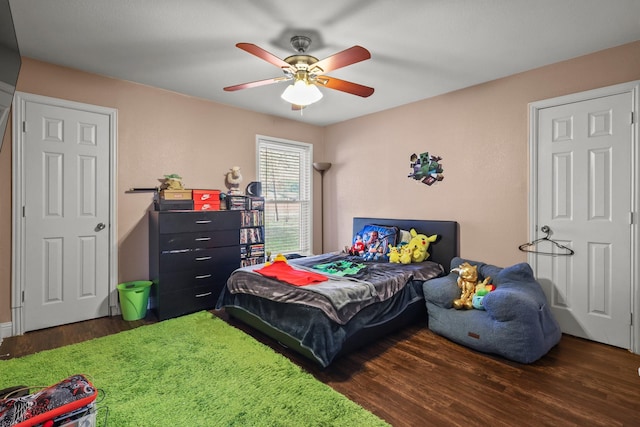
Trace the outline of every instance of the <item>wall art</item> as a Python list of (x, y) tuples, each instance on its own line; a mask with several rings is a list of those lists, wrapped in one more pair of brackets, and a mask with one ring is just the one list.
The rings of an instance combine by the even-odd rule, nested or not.
[(410, 157), (410, 167), (412, 172), (408, 176), (408, 177), (421, 182), (429, 186), (444, 179), (443, 170), (441, 163), (442, 157), (429, 154), (429, 152), (424, 152), (418, 155), (414, 153)]

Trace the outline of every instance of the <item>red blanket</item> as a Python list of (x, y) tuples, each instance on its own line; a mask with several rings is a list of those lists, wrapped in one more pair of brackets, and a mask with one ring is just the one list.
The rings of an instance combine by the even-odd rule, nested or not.
[(303, 286), (321, 282), (328, 280), (328, 278), (321, 274), (308, 271), (296, 270), (284, 261), (276, 261), (271, 264), (259, 269), (253, 270), (256, 272), (266, 277), (274, 278), (287, 283), (297, 286)]

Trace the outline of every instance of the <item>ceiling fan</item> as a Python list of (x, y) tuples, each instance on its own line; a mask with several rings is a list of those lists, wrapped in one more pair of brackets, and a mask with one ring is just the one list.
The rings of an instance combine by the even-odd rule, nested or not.
[(311, 44), (311, 38), (304, 36), (293, 36), (290, 41), (297, 54), (281, 59), (254, 44), (248, 43), (237, 43), (237, 47), (266, 61), (282, 69), (284, 76), (230, 86), (224, 88), (225, 91), (234, 91), (286, 81), (294, 81), (285, 90), (281, 96), (286, 101), (292, 104), (293, 110), (298, 110), (321, 99), (323, 95), (318, 87), (324, 87), (368, 98), (374, 92), (373, 88), (328, 76), (323, 74), (370, 58), (372, 54), (366, 49), (357, 45), (321, 60), (305, 53)]

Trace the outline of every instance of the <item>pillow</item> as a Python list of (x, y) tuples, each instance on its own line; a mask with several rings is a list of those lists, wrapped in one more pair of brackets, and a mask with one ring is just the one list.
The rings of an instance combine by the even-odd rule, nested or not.
[(367, 224), (360, 231), (355, 234), (352, 241), (352, 245), (362, 247), (361, 242), (364, 244), (364, 249), (359, 256), (366, 261), (388, 262), (388, 258), (389, 246), (395, 246), (399, 229), (394, 226), (386, 226), (371, 224)]
[(405, 245), (409, 243), (412, 237), (410, 233), (410, 231), (406, 230), (400, 229), (398, 235), (398, 246), (400, 246)]

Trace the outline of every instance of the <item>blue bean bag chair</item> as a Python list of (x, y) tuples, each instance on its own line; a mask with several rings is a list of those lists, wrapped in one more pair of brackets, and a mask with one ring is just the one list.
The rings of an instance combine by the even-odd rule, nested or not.
[(561, 330), (550, 310), (546, 297), (529, 264), (523, 263), (504, 268), (457, 257), (451, 260), (451, 270), (466, 262), (477, 267), (480, 281), (489, 275), (496, 289), (485, 296), (483, 300), (484, 309), (459, 310), (453, 309), (453, 301), (460, 297), (461, 290), (457, 285), (458, 274), (454, 272), (448, 275), (426, 281), (423, 286), (428, 315), (428, 326), (430, 330), (455, 342), (481, 352), (495, 354), (520, 363), (531, 363), (539, 359), (561, 340)]

